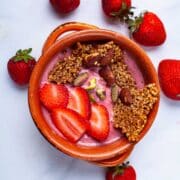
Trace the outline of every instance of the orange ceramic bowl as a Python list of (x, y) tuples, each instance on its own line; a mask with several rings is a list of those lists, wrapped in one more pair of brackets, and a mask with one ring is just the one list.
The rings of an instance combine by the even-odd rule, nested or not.
[(90, 161), (90, 163), (97, 165), (101, 167), (111, 167), (116, 166), (123, 163), (124, 162), (125, 162), (132, 152), (133, 150), (133, 146), (132, 148), (124, 153), (113, 158), (107, 159), (108, 160), (96, 161)]
[[(36, 65), (34, 69), (30, 80), (28, 96), (29, 104), (30, 111), (33, 119), (37, 127), (47, 140), (59, 150), (73, 157), (89, 161), (101, 161), (119, 157), (119, 156), (132, 149), (134, 145), (134, 143), (128, 141), (126, 137), (123, 137), (116, 141), (112, 143), (104, 145), (93, 147), (82, 146), (74, 144), (68, 141), (56, 134), (48, 124), (45, 118), (42, 113), (40, 101), (38, 92), (41, 78), (45, 68), (50, 62), (55, 54), (79, 41), (81, 42), (90, 41), (108, 40), (112, 40), (125, 50), (133, 55), (139, 67), (143, 74), (146, 83), (156, 83), (157, 87), (159, 88), (158, 78), (154, 67), (151, 61), (143, 49), (139, 47), (136, 43), (124, 36), (118, 33), (104, 29), (100, 29), (94, 26), (82, 23), (70, 22), (72, 23), (67, 23), (60, 26), (53, 31), (47, 39), (43, 48), (42, 55)], [(159, 104), (159, 100), (154, 106), (148, 117), (148, 121), (146, 125), (140, 135), (140, 140), (147, 133), (151, 126), (155, 118), (158, 108)], [(70, 33), (60, 37), (64, 32), (72, 32)]]

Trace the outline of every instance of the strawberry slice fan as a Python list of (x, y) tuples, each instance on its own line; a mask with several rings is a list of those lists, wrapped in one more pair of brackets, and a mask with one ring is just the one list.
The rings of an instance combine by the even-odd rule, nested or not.
[[(126, 37), (116, 32), (104, 29), (88, 24), (77, 22), (69, 22), (59, 26), (53, 30), (48, 37), (42, 49), (42, 54), (32, 72), (29, 85), (28, 96), (29, 107), (33, 121), (45, 138), (56, 148), (60, 151), (72, 157), (80, 159), (104, 167), (114, 166), (123, 163), (131, 153), (136, 144), (143, 138), (150, 129), (155, 119), (159, 105), (159, 81), (154, 67), (150, 59), (142, 48), (134, 42)], [(137, 137), (136, 133), (132, 135), (130, 130), (126, 127), (123, 131), (123, 124), (117, 124), (116, 128), (112, 123), (119, 120), (117, 119), (123, 116), (114, 116), (109, 112), (115, 113), (119, 112), (118, 106), (123, 108), (123, 113), (127, 110), (125, 118), (129, 121), (132, 111), (128, 110), (134, 102), (133, 95), (130, 93), (135, 93), (139, 96), (144, 96), (138, 90), (124, 87), (121, 92), (113, 72), (113, 68), (110, 68), (112, 61), (110, 60), (114, 55), (115, 50), (119, 52), (124, 51), (131, 54), (134, 58), (134, 62), (138, 65), (144, 64), (142, 66), (138, 66), (139, 70), (142, 74), (143, 81), (145, 82), (143, 92), (151, 92), (150, 96), (154, 98), (154, 103), (148, 116), (144, 115), (147, 118), (141, 122), (145, 123)], [(105, 47), (107, 57), (97, 56), (97, 52), (92, 54), (88, 54), (90, 58), (83, 58), (85, 62), (78, 62), (82, 59), (80, 54), (75, 53), (76, 48), (89, 47), (94, 51), (95, 43), (98, 47)], [(65, 61), (59, 62), (54, 58), (67, 48), (72, 51), (68, 56)], [(58, 69), (63, 63), (63, 67), (59, 71), (59, 75), (63, 75), (64, 72), (69, 74), (71, 78), (62, 77), (57, 79), (53, 75), (57, 73), (55, 67)], [(78, 68), (82, 68), (87, 71), (78, 72), (71, 82), (72, 74), (76, 73)], [(112, 62), (118, 64), (120, 57), (123, 53), (117, 53), (118, 61)], [(123, 72), (128, 74), (128, 77), (131, 78), (128, 71), (124, 68)], [(113, 107), (117, 104), (117, 112), (113, 111)], [(57, 81), (66, 80), (68, 83), (55, 82)], [(72, 55), (76, 54), (75, 63), (71, 55)], [(106, 49), (108, 47), (116, 47), (111, 49)], [(90, 78), (96, 74), (98, 78), (94, 77)], [(68, 67), (73, 64), (73, 68)], [(116, 74), (122, 72), (118, 70)], [(96, 72), (91, 69), (97, 69)], [(104, 83), (100, 83), (99, 79)], [(109, 118), (113, 118), (113, 122)], [(123, 65), (125, 68), (127, 65)]]

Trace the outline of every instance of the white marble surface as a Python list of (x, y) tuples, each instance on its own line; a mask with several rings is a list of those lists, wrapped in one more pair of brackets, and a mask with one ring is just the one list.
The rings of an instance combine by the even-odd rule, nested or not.
[[(61, 17), (56, 15), (51, 8), (48, 0), (12, 0), (14, 1), (1, 0), (0, 7), (0, 116), (0, 180), (82, 180), (104, 180), (104, 169), (95, 166), (79, 160), (73, 159), (63, 154), (52, 147), (41, 135), (33, 123), (28, 109), (27, 96), (27, 89), (21, 89), (15, 86), (9, 78), (6, 67), (8, 59), (20, 48), (33, 48), (33, 55), (37, 58), (40, 56), (43, 43), (48, 34), (59, 24), (69, 21), (78, 21), (90, 23), (128, 35), (127, 31), (119, 25), (119, 22), (113, 22), (106, 19), (103, 15), (101, 8), (101, 0), (81, 0), (81, 5), (75, 12), (67, 16)], [(176, 180), (180, 179), (179, 171), (180, 165), (180, 102), (175, 102), (168, 99), (162, 94), (159, 113), (153, 126), (149, 132), (145, 137), (136, 147), (129, 159), (134, 166), (137, 172), (137, 180)], [(137, 11), (147, 9), (156, 12), (161, 18), (165, 24), (168, 37), (164, 45), (157, 48), (144, 48), (151, 58), (156, 67), (161, 59), (166, 58), (180, 58), (180, 37), (179, 33), (180, 23), (179, 19), (180, 15), (180, 0), (164, 0), (166, 1), (156, 0), (147, 1), (141, 0), (133, 0), (133, 5), (139, 8)]]

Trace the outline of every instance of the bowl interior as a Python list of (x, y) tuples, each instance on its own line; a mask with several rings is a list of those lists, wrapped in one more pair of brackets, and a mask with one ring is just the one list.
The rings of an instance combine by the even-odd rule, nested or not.
[[(71, 143), (63, 138), (56, 134), (48, 124), (42, 113), (41, 105), (39, 99), (38, 92), (41, 78), (45, 69), (49, 64), (54, 56), (59, 52), (79, 41), (79, 42), (94, 41), (99, 41), (103, 40), (107, 41), (112, 40), (120, 46), (124, 50), (130, 53), (134, 58), (140, 69), (143, 74), (146, 83), (156, 83), (157, 87), (159, 88), (158, 80), (156, 72), (153, 65), (143, 49), (142, 49), (135, 43), (129, 39), (117, 33), (111, 31), (98, 29), (94, 30), (85, 30), (77, 32), (74, 32), (65, 36), (59, 40), (49, 48), (49, 50), (42, 55), (33, 71), (30, 81), (29, 90), (29, 105), (31, 114), (35, 123), (40, 131), (48, 141), (52, 144), (57, 148), (67, 154), (74, 157), (91, 161), (97, 161), (112, 158), (125, 152), (132, 148), (134, 144), (130, 142), (123, 136), (118, 140), (112, 143), (100, 146), (95, 147), (81, 146)], [(145, 135), (151, 126), (158, 110), (159, 100), (158, 100), (148, 117), (148, 121), (146, 125), (140, 135), (140, 140)]]

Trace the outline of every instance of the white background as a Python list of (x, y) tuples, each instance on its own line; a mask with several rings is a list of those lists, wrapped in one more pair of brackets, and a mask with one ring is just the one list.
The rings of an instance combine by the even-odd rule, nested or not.
[[(1, 0), (0, 7), (0, 118), (0, 180), (85, 180), (104, 180), (104, 169), (95, 166), (79, 160), (73, 159), (63, 154), (52, 147), (41, 135), (33, 123), (29, 112), (27, 100), (27, 88), (18, 88), (9, 78), (6, 67), (8, 59), (20, 48), (33, 48), (33, 54), (37, 59), (40, 56), (43, 43), (50, 32), (57, 26), (62, 23), (70, 21), (79, 21), (89, 23), (105, 28), (116, 31), (128, 36), (127, 30), (121, 26), (118, 21), (113, 21), (106, 19), (102, 12), (100, 0), (81, 0), (81, 4), (78, 9), (71, 14), (66, 16), (59, 16), (55, 14), (50, 5), (48, 0), (12, 0), (14, 1)], [(162, 93), (159, 113), (153, 126), (149, 132), (145, 137), (136, 147), (129, 159), (137, 171), (137, 180), (176, 180), (180, 179), (179, 168), (180, 170), (180, 103), (167, 99)], [(149, 1), (141, 0), (133, 0), (133, 6), (138, 7), (137, 13), (141, 10), (150, 10), (157, 13), (165, 24), (167, 32), (167, 39), (165, 44), (159, 47), (153, 48), (144, 48), (152, 60), (156, 68), (162, 58), (173, 58), (180, 59), (180, 19), (180, 0), (153, 0)]]

